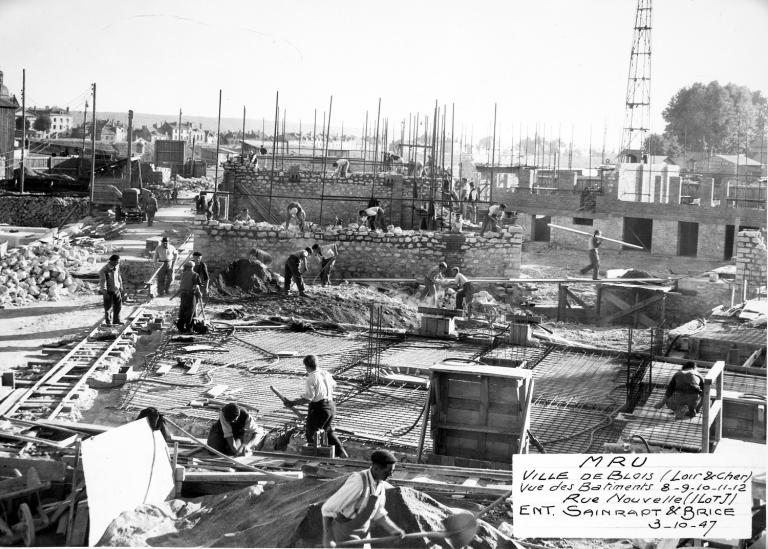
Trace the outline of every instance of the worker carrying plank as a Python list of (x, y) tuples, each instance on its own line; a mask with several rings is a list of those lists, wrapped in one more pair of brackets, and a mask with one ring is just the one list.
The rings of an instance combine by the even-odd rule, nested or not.
[(599, 280), (599, 275), (600, 261), (598, 249), (602, 242), (600, 230), (595, 230), (592, 237), (589, 240), (589, 246), (588, 251), (590, 263), (579, 271), (582, 275), (587, 273), (589, 270), (593, 270), (593, 280)]
[(336, 409), (334, 398), (336, 383), (332, 376), (327, 370), (318, 367), (318, 360), (316, 355), (306, 355), (303, 360), (306, 372), (305, 391), (300, 398), (291, 400), (284, 397), (283, 402), (285, 406), (290, 408), (300, 404), (308, 403), (308, 412), (305, 425), (305, 435), (307, 442), (311, 445), (317, 445), (317, 434), (325, 432), (328, 440), (335, 448), (336, 457), (345, 458), (349, 457), (341, 442), (336, 435), (333, 426)]
[(231, 456), (243, 456), (262, 438), (263, 431), (247, 411), (235, 403), (228, 403), (221, 409), (219, 418), (211, 427), (207, 440), (207, 445), (223, 454)]
[(676, 420), (686, 417), (692, 418), (697, 415), (702, 405), (702, 397), (704, 389), (704, 379), (698, 371), (694, 361), (686, 361), (680, 370), (675, 373), (667, 386), (664, 396), (654, 408), (659, 409), (665, 406), (674, 412)]
[(286, 231), (287, 230), (292, 219), (295, 219), (299, 229), (303, 231), (306, 217), (306, 213), (298, 202), (292, 202), (287, 205), (287, 216), (285, 224)]
[(394, 455), (386, 450), (376, 450), (370, 455), (371, 467), (365, 470), (351, 474), (341, 488), (324, 503), (321, 509), (323, 520), (323, 547), (331, 547), (331, 542), (338, 544), (346, 541), (366, 539), (370, 537), (371, 524), (373, 523), (395, 536), (405, 537), (405, 531), (399, 527), (390, 519), (386, 510), (386, 490), (390, 485), (385, 481), (392, 475), (397, 461)]

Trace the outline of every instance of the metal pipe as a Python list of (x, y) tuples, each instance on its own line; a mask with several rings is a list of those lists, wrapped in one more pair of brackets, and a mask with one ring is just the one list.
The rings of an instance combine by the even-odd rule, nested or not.
[[(222, 91), (220, 88), (219, 93), (218, 113), (217, 124), (217, 134), (216, 157), (214, 187), (213, 199), (219, 213), (219, 218), (221, 215), (220, 206), (218, 202), (218, 176), (219, 160), (220, 138), (220, 127), (221, 109)], [(179, 126), (179, 132), (180, 130), (180, 124)]]
[(323, 207), (324, 197), (325, 181), (326, 171), (328, 152), (328, 144), (330, 129), (333, 96), (331, 94), (330, 99), (328, 117), (328, 122), (326, 138), (325, 155), (325, 159), (323, 163), (323, 169), (322, 184), (320, 205), (320, 209), (319, 220), (318, 224), (322, 227), (322, 221)]
[(95, 184), (95, 155), (96, 125), (96, 83), (92, 83), (93, 90), (92, 135), (91, 139), (92, 151), (90, 182), (90, 205), (91, 211), (93, 207)]
[(496, 134), (497, 112), (497, 105), (495, 102), (494, 107), (494, 115), (493, 132), (492, 151), (492, 155), (490, 168), (489, 197), (489, 202), (493, 202), (494, 175), (495, 151)]
[[(26, 146), (26, 110), (25, 106), (26, 94), (26, 88), (25, 84), (26, 80), (26, 72), (23, 68), (22, 75), (22, 140), (21, 147), (20, 170), (20, 192), (24, 194), (24, 183), (25, 179), (24, 166), (24, 154)], [(91, 204), (93, 200), (93, 193), (91, 193)], [(11, 159), (11, 165), (14, 163)], [(85, 127), (83, 131), (85, 132)]]

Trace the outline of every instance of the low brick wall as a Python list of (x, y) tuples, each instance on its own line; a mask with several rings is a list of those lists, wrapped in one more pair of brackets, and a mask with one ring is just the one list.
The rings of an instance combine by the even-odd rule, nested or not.
[(757, 297), (759, 289), (764, 290), (767, 281), (766, 274), (766, 254), (765, 231), (752, 231), (740, 231), (737, 236), (735, 257), (737, 270), (735, 281), (736, 285), (737, 301), (741, 299), (745, 281), (747, 286), (747, 299)]
[[(445, 261), (451, 266), (457, 266), (469, 277), (518, 277), (521, 261), (522, 229), (518, 226), (507, 227), (507, 231), (496, 237), (479, 237), (472, 233), (455, 234), (411, 231), (401, 235), (365, 233), (349, 230), (295, 233), (264, 227), (247, 227), (235, 228), (230, 225), (214, 225), (198, 222), (194, 227), (196, 250), (201, 251), (212, 270), (223, 270), (235, 259), (247, 256), (251, 248), (258, 248), (270, 253), (273, 259), (271, 267), (281, 274), (285, 260), (291, 254), (317, 243), (323, 245), (338, 243), (339, 255), (335, 268), (336, 276), (348, 278), (421, 278), (428, 270), (441, 261)], [(310, 260), (308, 276), (313, 277), (319, 270), (319, 262)]]
[(27, 226), (57, 227), (65, 221), (70, 222), (75, 222), (89, 213), (88, 198), (60, 197), (54, 197), (38, 195), (16, 195), (0, 195), (0, 223), (4, 223), (19, 226)]

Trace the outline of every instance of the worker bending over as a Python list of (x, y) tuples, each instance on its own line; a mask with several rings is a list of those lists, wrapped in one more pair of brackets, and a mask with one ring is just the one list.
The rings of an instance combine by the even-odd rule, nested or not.
[(306, 217), (306, 213), (298, 202), (290, 202), (287, 207), (287, 217), (285, 225), (287, 230), (292, 219), (295, 219), (299, 229), (303, 231)]
[(376, 450), (371, 455), (371, 468), (351, 474), (341, 488), (330, 497), (321, 508), (323, 520), (323, 547), (330, 547), (331, 542), (338, 543), (353, 540), (369, 538), (372, 522), (392, 535), (404, 536), (405, 532), (390, 519), (386, 510), (386, 489), (391, 486), (385, 481), (392, 475), (397, 460), (391, 452), (384, 450)]
[(450, 278), (446, 279), (445, 280), (444, 284), (452, 285), (457, 290), (456, 297), (456, 303), (455, 308), (462, 311), (465, 300), (467, 304), (467, 316), (471, 318), (471, 305), (474, 291), (472, 284), (466, 276), (461, 273), (459, 267), (453, 267), (450, 271)]
[(656, 405), (656, 409), (660, 409), (665, 405), (675, 413), (675, 419), (681, 419), (686, 416), (692, 418), (696, 416), (702, 405), (702, 397), (704, 389), (704, 379), (698, 371), (695, 362), (689, 361), (682, 365), (681, 370), (677, 371), (669, 382), (662, 400)]
[(320, 278), (322, 286), (328, 286), (331, 282), (330, 277), (338, 255), (336, 244), (324, 246), (315, 243), (312, 247), (313, 254), (320, 260), (321, 264)]
[(207, 441), (208, 446), (226, 455), (233, 456), (241, 456), (246, 454), (254, 444), (258, 442), (262, 431), (250, 414), (235, 403), (228, 403), (221, 409), (219, 418), (210, 429)]
[(177, 322), (177, 327), (180, 332), (185, 333), (189, 333), (192, 329), (198, 302), (202, 296), (200, 279), (198, 275), (194, 270), (194, 263), (190, 261), (184, 264), (179, 286), (180, 301), (179, 314)]
[(502, 203), (500, 204), (495, 204), (491, 205), (483, 221), (483, 224), (481, 228), (480, 236), (483, 236), (487, 228), (490, 228), (492, 232), (500, 232), (501, 230), (499, 224), (505, 215), (506, 209), (506, 205)]
[(341, 442), (336, 435), (332, 424), (336, 411), (334, 399), (334, 391), (336, 387), (336, 383), (331, 374), (326, 370), (318, 367), (318, 360), (316, 355), (306, 355), (303, 360), (307, 375), (305, 383), (305, 393), (297, 399), (284, 399), (285, 406), (292, 407), (301, 404), (308, 404), (308, 411), (305, 427), (305, 437), (308, 443), (314, 446), (318, 444), (317, 437), (319, 433), (325, 432), (328, 440), (334, 447), (336, 457), (345, 458), (349, 457)]
[(343, 158), (339, 159), (332, 164), (334, 171), (331, 177), (347, 177), (348, 172), (350, 175), (351, 173), (349, 160)]
[(376, 230), (377, 221), (382, 230), (386, 232), (386, 228), (384, 218), (384, 210), (378, 204), (359, 211), (360, 221), (360, 225), (367, 224), (372, 231)]
[(243, 223), (247, 223), (251, 221), (252, 219), (247, 208), (243, 208), (240, 213), (236, 216), (236, 221), (242, 222)]
[(307, 258), (312, 251), (309, 247), (290, 255), (286, 261), (284, 269), (284, 293), (289, 293), (292, 279), (296, 283), (300, 296), (304, 297), (308, 297), (305, 291), (305, 287), (302, 276), (307, 270)]
[(437, 301), (437, 285), (447, 271), (447, 264), (444, 262), (440, 262), (437, 266), (432, 268), (425, 276), (425, 287), (418, 299), (423, 300), (428, 297), (434, 297), (434, 304), (436, 307)]
[(598, 281), (599, 277), (600, 259), (598, 249), (602, 242), (600, 230), (595, 230), (593, 235), (589, 240), (589, 246), (588, 251), (590, 264), (579, 270), (582, 275), (587, 273), (589, 270), (593, 270), (593, 279)]
[(121, 324), (120, 315), (122, 304), (122, 279), (119, 267), (120, 256), (114, 253), (105, 265), (99, 270), (99, 292), (103, 297), (103, 302), (105, 318), (105, 325), (113, 324), (116, 325)]

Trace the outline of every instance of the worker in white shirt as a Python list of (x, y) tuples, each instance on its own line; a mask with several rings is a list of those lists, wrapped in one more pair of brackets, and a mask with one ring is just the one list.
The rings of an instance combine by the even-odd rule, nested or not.
[(386, 228), (384, 220), (384, 210), (380, 206), (376, 205), (359, 211), (360, 221), (360, 225), (367, 224), (372, 231), (376, 231), (376, 226), (377, 220), (382, 230), (386, 232)]
[(154, 260), (162, 264), (157, 275), (157, 281), (158, 295), (163, 295), (168, 293), (173, 280), (174, 266), (178, 254), (174, 246), (170, 245), (167, 237), (163, 237), (161, 244), (155, 249)]
[(385, 481), (391, 476), (397, 460), (391, 452), (384, 450), (375, 450), (370, 457), (372, 466), (364, 471), (352, 473), (342, 487), (329, 498), (321, 508), (323, 519), (323, 547), (330, 547), (331, 542), (337, 543), (358, 539), (365, 539), (369, 537), (372, 521), (392, 535), (404, 536), (405, 532), (390, 519), (385, 507), (386, 501), (385, 491), (390, 485)]
[(332, 164), (334, 171), (331, 177), (347, 177), (347, 173), (351, 173), (349, 160), (343, 158), (339, 159)]
[(453, 285), (457, 291), (456, 296), (456, 303), (455, 308), (462, 311), (465, 300), (467, 303), (467, 316), (471, 318), (471, 305), (473, 294), (474, 293), (472, 284), (466, 276), (461, 273), (459, 267), (453, 267), (449, 272), (449, 276), (454, 278), (447, 278), (442, 281), (442, 284)]
[(494, 232), (500, 232), (499, 222), (504, 217), (506, 209), (506, 204), (492, 204), (490, 207), (484, 219), (480, 234), (480, 236), (483, 236), (486, 228), (490, 228)]
[(316, 439), (318, 432), (325, 431), (328, 440), (335, 448), (337, 457), (345, 458), (349, 457), (341, 442), (336, 435), (332, 424), (336, 410), (333, 394), (336, 386), (336, 382), (328, 371), (318, 367), (317, 357), (313, 355), (306, 355), (303, 361), (307, 373), (305, 393), (297, 399), (283, 399), (284, 404), (288, 407), (308, 403), (308, 411), (305, 430), (306, 439), (309, 444), (318, 444)]
[(335, 264), (338, 254), (336, 244), (325, 246), (321, 246), (316, 242), (312, 247), (313, 254), (321, 260), (321, 266), (320, 277), (322, 286), (326, 286), (331, 283), (330, 276)]

